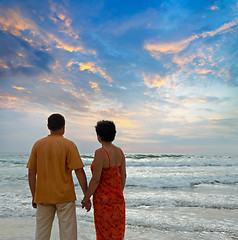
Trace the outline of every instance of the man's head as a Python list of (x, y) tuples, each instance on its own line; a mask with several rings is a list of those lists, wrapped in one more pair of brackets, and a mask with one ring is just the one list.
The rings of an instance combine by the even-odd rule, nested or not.
[(65, 126), (65, 121), (64, 117), (60, 114), (53, 114), (49, 116), (48, 121), (48, 126), (49, 130), (54, 132), (61, 129)]

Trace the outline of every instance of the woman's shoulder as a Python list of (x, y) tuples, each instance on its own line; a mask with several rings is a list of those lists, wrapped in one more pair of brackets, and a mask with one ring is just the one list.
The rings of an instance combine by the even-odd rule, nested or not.
[(107, 150), (102, 147), (95, 150), (95, 155), (100, 156), (105, 156), (107, 152), (108, 153), (113, 152), (117, 154), (123, 154), (123, 152), (121, 148), (113, 144), (111, 148), (112, 149), (109, 149)]
[(111, 145), (116, 149), (120, 149), (117, 145), (113, 144)]
[(98, 155), (96, 156), (100, 156), (104, 155), (105, 152), (103, 148), (102, 147), (95, 150), (95, 156)]
[(116, 151), (123, 153), (122, 149), (119, 147), (115, 145), (114, 146)]

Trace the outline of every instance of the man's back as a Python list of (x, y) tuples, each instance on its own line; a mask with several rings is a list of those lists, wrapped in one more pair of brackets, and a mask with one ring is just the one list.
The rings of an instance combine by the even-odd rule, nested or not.
[[(77, 240), (77, 231), (76, 208), (75, 202), (76, 198), (72, 176), (72, 170), (74, 170), (82, 190), (84, 194), (87, 189), (87, 179), (83, 168), (83, 164), (76, 146), (73, 142), (63, 137), (65, 130), (65, 118), (60, 114), (56, 113), (49, 116), (47, 126), (50, 131), (50, 135), (37, 141), (34, 145), (27, 165), (29, 185), (32, 196), (32, 206), (37, 209), (36, 216), (36, 227), (35, 240), (49, 240), (50, 238), (52, 226), (56, 211), (58, 215), (60, 239), (69, 240)], [(91, 206), (91, 201), (90, 203), (87, 210), (90, 210)]]
[(37, 171), (37, 177), (36, 188), (35, 203), (61, 203), (75, 201), (76, 199), (73, 181), (71, 171), (72, 173), (72, 169), (82, 168), (84, 166), (80, 158), (76, 145), (71, 141), (59, 135), (50, 135), (46, 137), (39, 140), (34, 144), (27, 168)]

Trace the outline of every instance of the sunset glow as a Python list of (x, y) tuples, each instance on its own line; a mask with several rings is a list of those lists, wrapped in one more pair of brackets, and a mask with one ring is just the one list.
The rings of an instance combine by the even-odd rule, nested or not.
[(46, 123), (47, 118), (51, 113), (60, 112), (66, 117), (66, 137), (75, 141), (81, 153), (93, 153), (98, 144), (95, 135), (94, 126), (98, 120), (107, 119), (115, 121), (117, 128), (116, 144), (124, 148), (125, 152), (186, 153), (237, 153), (238, 135), (238, 7), (238, 0), (206, 1), (190, 1), (186, 0), (172, 1), (92, 1), (46, 0), (39, 1), (23, 0), (2, 0), (0, 4), (0, 84), (1, 138), (0, 151), (15, 151), (29, 152), (35, 140), (48, 134)]

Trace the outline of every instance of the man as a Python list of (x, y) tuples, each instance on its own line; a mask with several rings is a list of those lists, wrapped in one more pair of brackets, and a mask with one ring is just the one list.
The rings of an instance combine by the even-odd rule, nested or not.
[[(87, 189), (87, 181), (85, 173), (83, 169), (84, 166), (76, 146), (73, 142), (63, 137), (65, 130), (65, 120), (63, 116), (59, 114), (52, 114), (48, 119), (48, 128), (50, 131), (50, 135), (37, 141), (34, 145), (27, 165), (28, 171), (28, 176), (29, 184), (32, 195), (32, 207), (37, 208), (36, 219), (36, 227), (35, 240), (46, 240), (50, 239), (52, 225), (56, 211), (57, 212), (59, 225), (60, 239), (63, 240), (77, 240), (76, 207), (75, 202), (76, 198), (72, 174), (72, 170), (74, 170), (82, 190), (85, 194)], [(91, 202), (88, 202), (86, 208), (88, 212), (91, 207)]]

